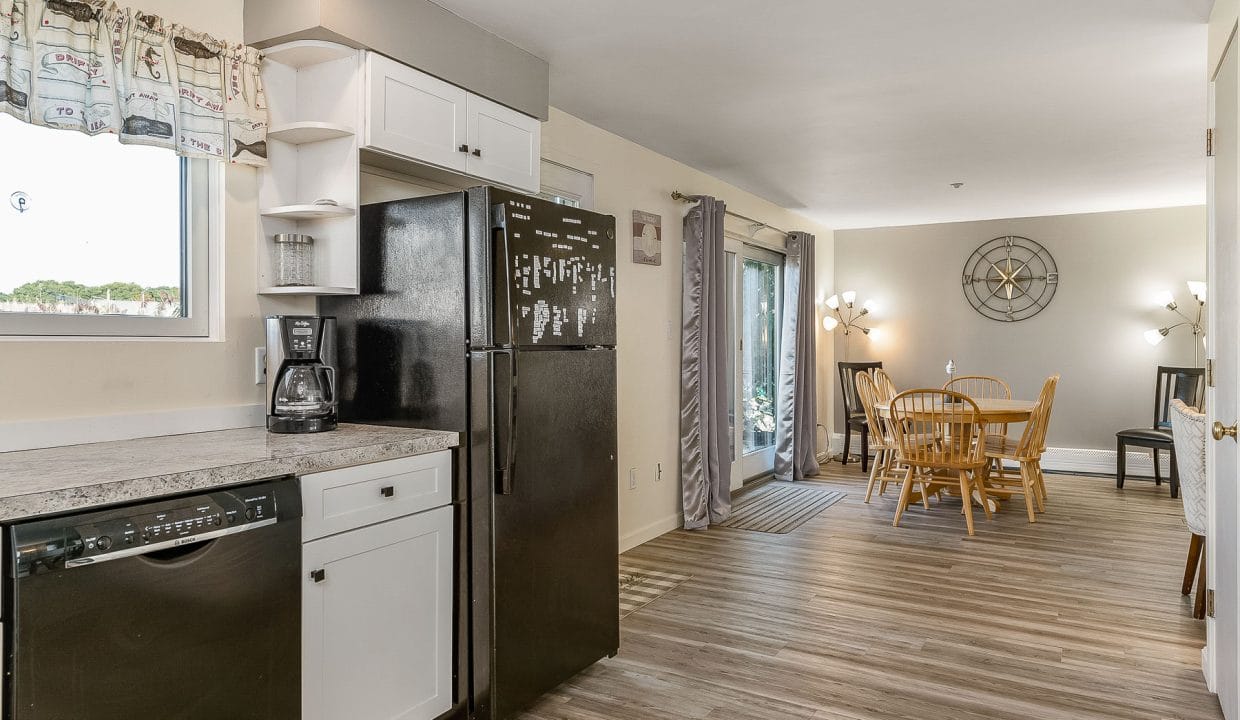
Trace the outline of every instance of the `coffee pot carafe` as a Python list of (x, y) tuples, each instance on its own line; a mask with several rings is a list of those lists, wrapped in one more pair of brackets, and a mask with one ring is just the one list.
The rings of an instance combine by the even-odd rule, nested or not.
[(312, 316), (275, 316), (266, 319), (267, 343), (267, 427), (273, 433), (305, 433), (331, 430), (337, 427), (337, 405), (335, 354), (335, 318)]

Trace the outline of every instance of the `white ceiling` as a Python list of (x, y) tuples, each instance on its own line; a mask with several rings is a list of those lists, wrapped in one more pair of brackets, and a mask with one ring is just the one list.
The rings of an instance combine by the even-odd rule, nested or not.
[(1206, 28), (1210, 0), (560, 0), (435, 0), (441, 5), (550, 61), (552, 105), (834, 228), (850, 228), (1197, 204), (1205, 198)]

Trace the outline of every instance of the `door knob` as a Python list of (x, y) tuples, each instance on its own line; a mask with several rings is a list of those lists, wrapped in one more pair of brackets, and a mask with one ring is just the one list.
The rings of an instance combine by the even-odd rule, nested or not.
[(1225, 426), (1219, 421), (1213, 422), (1212, 435), (1216, 441), (1220, 441), (1225, 437), (1230, 437), (1235, 441), (1237, 437), (1237, 425)]

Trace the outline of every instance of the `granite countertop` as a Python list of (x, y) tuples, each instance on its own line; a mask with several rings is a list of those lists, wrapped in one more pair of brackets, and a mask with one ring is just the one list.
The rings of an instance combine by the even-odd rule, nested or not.
[(0, 521), (134, 501), (293, 474), (298, 475), (321, 470), (422, 454), (457, 447), (460, 435), (452, 432), (378, 426), (343, 424), (335, 431), (311, 434), (273, 434), (259, 427), (0, 453)]

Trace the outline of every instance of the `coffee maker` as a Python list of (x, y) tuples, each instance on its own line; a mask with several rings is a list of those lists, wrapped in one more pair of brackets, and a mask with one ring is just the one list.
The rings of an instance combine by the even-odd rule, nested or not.
[(275, 433), (309, 433), (335, 430), (338, 420), (336, 373), (336, 319), (332, 317), (308, 316), (274, 316), (266, 318), (267, 429)]

